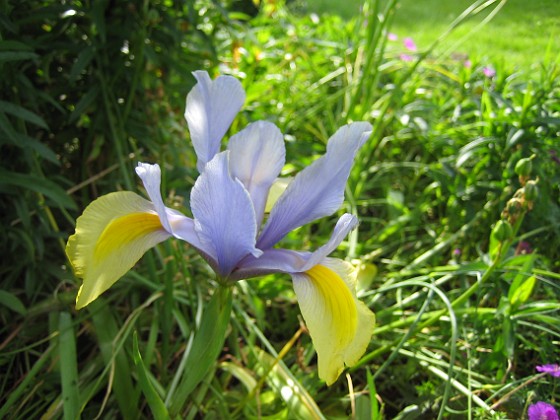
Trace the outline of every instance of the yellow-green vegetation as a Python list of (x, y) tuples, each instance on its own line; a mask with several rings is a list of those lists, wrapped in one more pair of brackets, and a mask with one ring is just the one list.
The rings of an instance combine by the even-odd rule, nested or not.
[[(544, 61), (558, 60), (560, 40), (560, 2), (553, 0), (537, 0), (529, 2), (522, 0), (497, 0), (489, 7), (474, 15), (464, 22), (443, 40), (435, 52), (442, 53), (467, 55), (474, 61), (490, 63), (499, 63), (512, 70), (516, 68), (530, 68)], [(430, 0), (401, 0), (396, 9), (392, 31), (402, 37), (412, 37), (416, 42), (420, 50), (427, 48), (446, 31), (452, 21), (475, 3), (479, 7), (484, 3), (471, 0), (454, 0), (450, 1)], [(346, 19), (350, 19), (360, 13), (361, 2), (357, 0), (344, 2), (324, 0), (306, 0), (308, 10), (318, 13), (338, 14)], [(484, 23), (488, 16), (492, 17), (488, 22)], [(495, 10), (497, 15), (490, 16)], [(388, 0), (381, 2), (387, 4)]]

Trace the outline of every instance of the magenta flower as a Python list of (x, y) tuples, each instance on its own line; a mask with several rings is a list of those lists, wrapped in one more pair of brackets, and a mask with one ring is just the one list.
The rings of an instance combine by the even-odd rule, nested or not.
[(486, 67), (483, 68), (483, 73), (486, 77), (491, 78), (495, 76), (496, 75), (496, 71), (491, 67), (486, 66)]
[(554, 377), (560, 377), (560, 366), (557, 364), (545, 364), (547, 365), (536, 366), (536, 370), (539, 372), (544, 372), (549, 374)]
[(547, 403), (540, 401), (536, 403), (529, 406), (528, 411), (528, 416), (529, 420), (559, 420), (558, 414), (554, 407)]
[(468, 69), (472, 68), (472, 61), (470, 59), (466, 59), (463, 63), (463, 64), (465, 68), (470, 68)]
[(415, 43), (412, 38), (408, 37), (403, 40), (403, 41), (405, 48), (410, 51), (413, 52), (417, 51), (417, 47)]
[(398, 40), (398, 36), (394, 33), (389, 32), (387, 35), (387, 39), (390, 41), (396, 41)]

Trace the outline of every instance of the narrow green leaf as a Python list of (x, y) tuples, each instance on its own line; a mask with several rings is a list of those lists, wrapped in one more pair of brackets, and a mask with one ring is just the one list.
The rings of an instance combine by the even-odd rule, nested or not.
[(18, 141), (17, 146), (24, 148), (29, 148), (34, 150), (38, 155), (47, 160), (57, 165), (60, 165), (57, 155), (47, 146), (38, 140), (24, 134), (16, 133), (15, 137)]
[(25, 174), (13, 172), (0, 168), (0, 189), (3, 186), (14, 186), (26, 189), (42, 194), (49, 198), (62, 207), (70, 209), (76, 209), (76, 205), (72, 199), (68, 195), (65, 190), (55, 183), (45, 178), (30, 174)]
[(136, 330), (133, 335), (133, 358), (138, 375), (138, 381), (141, 387), (143, 393), (146, 398), (148, 404), (155, 419), (169, 419), (170, 417), (165, 404), (156, 391), (151, 382), (139, 350)]
[(80, 100), (76, 105), (69, 117), (69, 122), (72, 123), (76, 121), (87, 109), (96, 99), (100, 91), (99, 87), (96, 84), (89, 89), (87, 93), (84, 94)]
[(0, 62), (4, 62), (17, 61), (24, 60), (35, 59), (39, 57), (36, 53), (32, 52), (20, 51), (0, 51)]
[(10, 50), (17, 51), (32, 51), (32, 49), (29, 45), (19, 41), (11, 40), (0, 40), (0, 51), (6, 51)]
[(64, 420), (74, 420), (79, 417), (80, 409), (80, 403), (78, 381), (78, 375), (75, 332), (71, 315), (66, 312), (61, 312), (59, 318), (59, 344), (60, 368), (64, 414)]
[(528, 275), (532, 272), (535, 259), (535, 254), (531, 254), (524, 256), (522, 256), (525, 260), (523, 264), (519, 269), (512, 283), (508, 292), (508, 298), (511, 306), (515, 308), (525, 303), (531, 295), (536, 282), (536, 277)]
[(382, 420), (381, 412), (377, 398), (377, 394), (373, 376), (370, 369), (368, 367), (367, 372), (367, 380), (369, 392), (371, 408), (371, 420)]
[(193, 343), (186, 361), (182, 379), (175, 393), (172, 397), (170, 412), (172, 416), (176, 416), (180, 411), (190, 394), (204, 378), (215, 363), (223, 347), (225, 336), (231, 313), (232, 301), (232, 292), (231, 288), (219, 287), (215, 292), (203, 314), (199, 330), (195, 332)]
[(75, 81), (86, 67), (90, 64), (92, 60), (95, 55), (95, 51), (94, 47), (90, 45), (88, 47), (81, 51), (72, 67), (69, 78), (71, 81)]
[(306, 388), (301, 384), (294, 382), (283, 365), (279, 364), (275, 358), (265, 351), (261, 349), (256, 349), (256, 353), (258, 360), (256, 371), (259, 375), (267, 374), (266, 381), (284, 401), (288, 407), (291, 418), (312, 419), (323, 419), (324, 417), (316, 402), (306, 390)]
[(21, 315), (25, 315), (27, 311), (25, 307), (19, 298), (15, 295), (9, 292), (4, 290), (0, 290), (0, 305), (6, 306), (13, 311), (18, 313)]
[(18, 105), (7, 101), (0, 100), (0, 112), (4, 112), (11, 115), (48, 130), (48, 126), (46, 122), (39, 116), (33, 112)]
[(103, 298), (99, 298), (88, 306), (95, 329), (99, 347), (105, 364), (114, 363), (114, 373), (112, 389), (122, 415), (124, 419), (134, 419), (139, 418), (135, 388), (132, 381), (132, 374), (126, 354), (122, 350), (115, 354), (115, 347), (113, 341), (118, 336), (119, 330), (117, 324), (110, 307), (104, 302)]

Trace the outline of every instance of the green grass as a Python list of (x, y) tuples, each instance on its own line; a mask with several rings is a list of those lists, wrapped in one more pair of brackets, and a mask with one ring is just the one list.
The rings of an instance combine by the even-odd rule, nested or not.
[[(461, 54), (469, 56), (474, 60), (494, 64), (504, 64), (511, 69), (518, 67), (527, 69), (547, 58), (552, 60), (557, 58), (560, 41), (560, 2), (553, 0), (537, 0), (529, 2), (522, 0), (508, 0), (493, 20), (478, 28), (479, 23), (488, 15), (489, 10), (474, 16), (460, 26), (437, 48), (436, 52)], [(445, 31), (451, 22), (474, 2), (467, 0), (442, 1), (438, 0), (400, 0), (392, 31), (402, 37), (411, 37), (415, 40), (420, 50), (427, 48)], [(334, 13), (348, 19), (359, 13), (361, 2), (356, 0), (341, 2), (329, 0), (307, 0), (308, 10), (320, 13)], [(500, 2), (496, 2), (490, 9), (491, 10)]]

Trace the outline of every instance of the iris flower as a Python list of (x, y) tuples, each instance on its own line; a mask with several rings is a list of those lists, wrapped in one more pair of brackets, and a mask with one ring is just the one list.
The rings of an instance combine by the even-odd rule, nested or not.
[(229, 139), (227, 150), (220, 152), (221, 140), (244, 103), (245, 94), (238, 80), (230, 76), (221, 76), (212, 81), (206, 72), (198, 71), (194, 73), (197, 83), (187, 97), (185, 116), (197, 157), (197, 167), (200, 173), (191, 191), (190, 200), (193, 219), (165, 206), (160, 190), (161, 174), (158, 164), (139, 163), (136, 169), (150, 200), (128, 191), (110, 193), (93, 201), (77, 220), (76, 233), (69, 238), (66, 251), (75, 273), (84, 280), (77, 297), (76, 306), (79, 310), (92, 302), (130, 269), (148, 249), (171, 237), (185, 241), (198, 250), (214, 271), (220, 284), (232, 284), (238, 280), (274, 273), (286, 273), (291, 275), (298, 302), (318, 356), (319, 376), (330, 385), (337, 379), (344, 367), (354, 365), (364, 353), (373, 333), (375, 317), (366, 305), (357, 299), (351, 266), (341, 260), (328, 257), (357, 224), (357, 217), (348, 213), (340, 217), (328, 241), (313, 252), (288, 250), (276, 246), (288, 233), (299, 227), (336, 212), (342, 204), (345, 186), (356, 153), (370, 135), (371, 126), (363, 121), (342, 126), (328, 141), (326, 153), (295, 176), (276, 201), (266, 217), (269, 193), (285, 163), (285, 150), (282, 133), (274, 124), (264, 121), (252, 123)]

